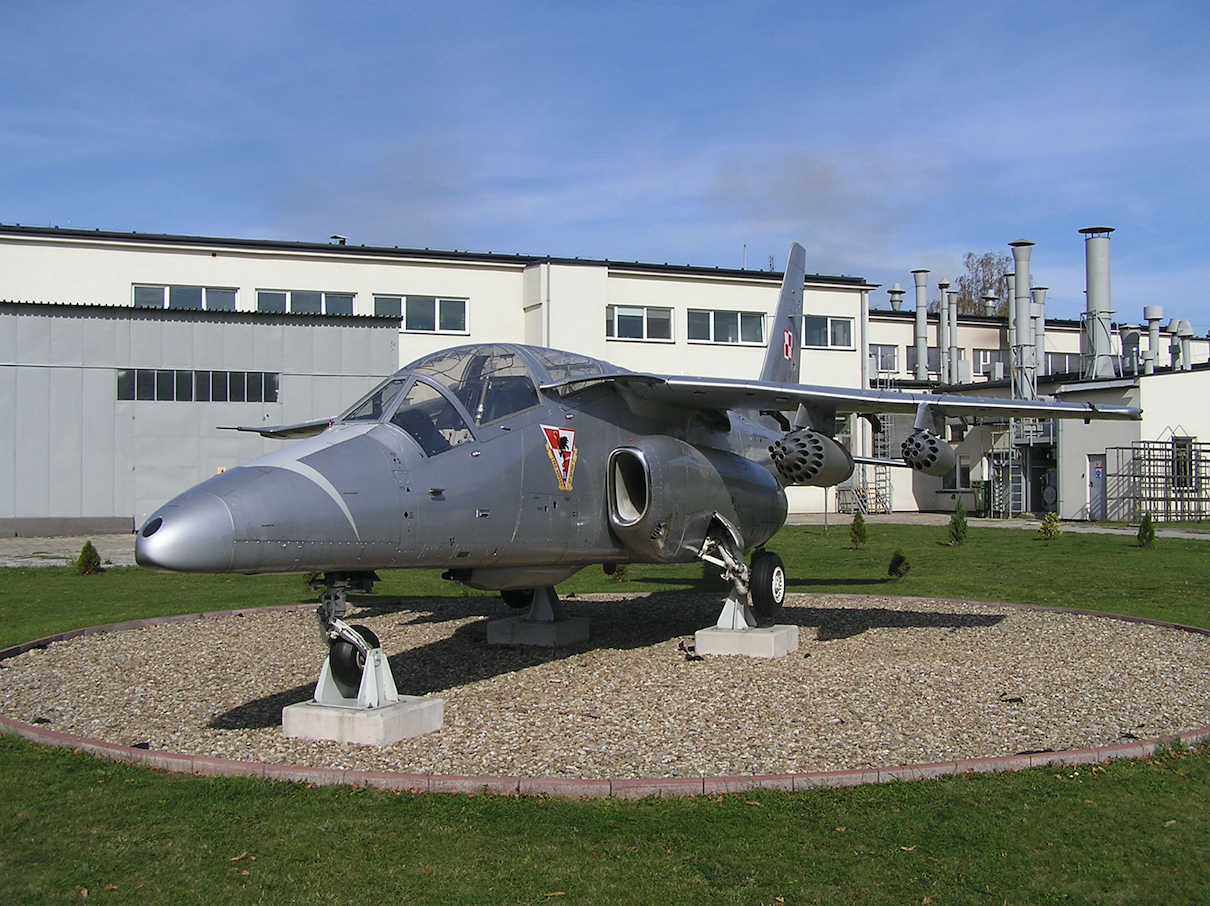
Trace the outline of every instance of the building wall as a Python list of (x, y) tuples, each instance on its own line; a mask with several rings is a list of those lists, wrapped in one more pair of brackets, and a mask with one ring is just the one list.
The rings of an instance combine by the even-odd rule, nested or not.
[[(291, 424), (341, 412), (394, 368), (398, 357), (396, 323), (388, 320), (259, 315), (251, 313), (180, 312), (0, 303), (0, 419), (12, 429), (0, 433), (0, 531), (23, 533), (99, 528), (130, 530), (165, 500), (214, 473), (281, 446), (254, 434), (219, 430), (220, 426), (255, 426)], [(117, 399), (117, 374), (128, 368), (279, 373), (278, 402), (189, 402)]]

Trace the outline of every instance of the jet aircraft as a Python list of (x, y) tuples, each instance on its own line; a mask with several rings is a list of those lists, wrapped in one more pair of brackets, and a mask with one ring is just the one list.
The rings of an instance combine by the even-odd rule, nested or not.
[(367, 628), (343, 623), (348, 591), (369, 591), (379, 569), (443, 568), (446, 577), (478, 589), (498, 590), (508, 605), (536, 608), (558, 606), (554, 586), (590, 564), (712, 562), (722, 569), (749, 625), (776, 620), (785, 596), (785, 571), (779, 556), (764, 547), (787, 518), (786, 485), (834, 486), (850, 477), (855, 459), (834, 437), (838, 415), (915, 412), (914, 432), (902, 446), (903, 465), (934, 476), (954, 468), (954, 450), (944, 439), (945, 417), (1140, 418), (1138, 409), (1077, 403), (805, 386), (798, 384), (805, 252), (797, 243), (791, 249), (760, 377), (754, 381), (638, 373), (571, 352), (505, 343), (465, 346), (429, 354), (392, 375), (338, 418), (279, 428), (238, 429), (299, 441), (209, 479), (165, 504), (146, 521), (136, 537), (136, 560), (149, 569), (204, 573), (322, 573), (320, 620), (330, 643), (331, 673), (344, 694), (356, 696), (365, 659), (379, 642)]

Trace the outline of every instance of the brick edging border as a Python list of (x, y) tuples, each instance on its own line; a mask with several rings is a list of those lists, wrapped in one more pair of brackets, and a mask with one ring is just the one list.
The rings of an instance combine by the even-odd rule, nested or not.
[[(785, 792), (928, 779), (967, 773), (1007, 772), (1054, 765), (1081, 765), (1148, 757), (1171, 745), (1194, 746), (1210, 740), (1210, 725), (1174, 734), (1107, 746), (873, 768), (766, 775), (596, 779), (505, 776), (474, 776), (364, 771), (249, 762), (136, 748), (47, 729), (0, 715), (0, 729), (33, 742), (170, 772), (203, 776), (251, 776), (275, 781), (376, 788), (421, 793), (492, 793), (502, 795), (636, 799), (651, 797), (681, 797), (765, 789)], [(69, 631), (0, 650), (0, 661), (49, 644), (83, 636), (219, 617), (308, 610), (309, 605), (288, 605), (218, 611), (136, 620)], [(958, 599), (928, 598), (943, 603), (984, 604), (988, 606), (1099, 617), (1210, 635), (1209, 629), (1118, 614), (1059, 607), (962, 601)]]

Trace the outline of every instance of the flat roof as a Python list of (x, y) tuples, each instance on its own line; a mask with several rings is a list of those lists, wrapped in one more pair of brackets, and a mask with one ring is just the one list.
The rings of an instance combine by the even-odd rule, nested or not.
[[(640, 273), (703, 276), (780, 281), (784, 273), (775, 271), (667, 264), (576, 257), (572, 258), (543, 255), (508, 254), (462, 250), (425, 249), (293, 241), (124, 232), (10, 224), (0, 224), (0, 237), (55, 239), (188, 247), (224, 248), (254, 251), (396, 258), (406, 260), (418, 260), (500, 264), (524, 267), (541, 264), (600, 266)], [(869, 289), (877, 288), (862, 277), (806, 274), (806, 282)]]

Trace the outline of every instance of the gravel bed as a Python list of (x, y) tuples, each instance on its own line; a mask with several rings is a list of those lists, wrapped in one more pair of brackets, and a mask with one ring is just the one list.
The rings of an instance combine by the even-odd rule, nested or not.
[(353, 602), (348, 620), (369, 626), (384, 641), (400, 693), (439, 695), (446, 704), (443, 730), (382, 748), (282, 738), (281, 707), (309, 699), (326, 651), (311, 611), (262, 613), (206, 619), (72, 639), (0, 663), (0, 714), (51, 729), (127, 745), (241, 760), (335, 768), (470, 775), (603, 778), (773, 774), (885, 766), (1107, 745), (1210, 725), (1210, 636), (1098, 617), (946, 601), (868, 596), (791, 595), (782, 620), (800, 626), (800, 651), (778, 660), (694, 656), (693, 631), (713, 623), (720, 605), (718, 595), (664, 594), (648, 596), (593, 595), (564, 600), (567, 614), (591, 617), (591, 641), (558, 649), (486, 646), (486, 619), (508, 615), (494, 598)]

